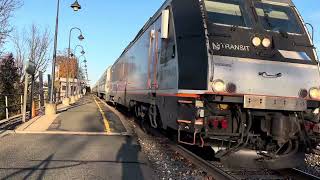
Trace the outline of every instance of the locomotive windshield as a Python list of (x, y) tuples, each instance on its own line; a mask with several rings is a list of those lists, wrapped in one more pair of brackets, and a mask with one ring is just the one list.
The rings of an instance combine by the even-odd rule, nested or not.
[(205, 6), (207, 13), (208, 20), (213, 23), (219, 25), (227, 25), (245, 27), (252, 27), (252, 18), (249, 17), (251, 13), (250, 14), (246, 13), (250, 11), (246, 7), (254, 5), (256, 11), (256, 15), (259, 19), (258, 23), (262, 25), (264, 29), (271, 31), (292, 33), (299, 34), (303, 33), (298, 17), (291, 6), (287, 3), (280, 3), (272, 1), (268, 1), (264, 0), (260, 1), (252, 1), (255, 3), (251, 4), (247, 4), (251, 2), (242, 0), (204, 0)]
[(302, 30), (298, 22), (297, 16), (295, 14), (293, 10), (290, 6), (286, 4), (261, 2), (255, 2), (255, 6), (257, 14), (263, 27), (267, 30), (292, 33), (301, 34), (302, 34)]
[(245, 18), (243, 15), (242, 11), (243, 7), (244, 6), (242, 1), (238, 0), (205, 0), (204, 3), (205, 3), (205, 7), (207, 11), (208, 20), (213, 23), (217, 24), (221, 24), (237, 26), (241, 26), (246, 27), (247, 25)]

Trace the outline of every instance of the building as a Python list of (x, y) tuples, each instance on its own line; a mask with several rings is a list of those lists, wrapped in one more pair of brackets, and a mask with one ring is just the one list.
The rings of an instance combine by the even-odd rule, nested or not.
[(66, 97), (68, 92), (70, 94), (68, 95), (73, 95), (76, 93), (79, 82), (77, 78), (79, 73), (77, 59), (75, 58), (69, 58), (65, 56), (58, 56), (57, 59), (56, 77), (55, 82), (56, 80), (56, 91), (59, 95), (61, 97)]

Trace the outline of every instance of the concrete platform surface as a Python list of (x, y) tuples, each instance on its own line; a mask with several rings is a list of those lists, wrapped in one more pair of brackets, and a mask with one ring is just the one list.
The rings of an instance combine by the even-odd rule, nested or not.
[(133, 137), (125, 136), (84, 136), (62, 135), (37, 135), (11, 134), (0, 139), (0, 179), (110, 179), (145, 180), (154, 179), (153, 171), (148, 164), (148, 161), (140, 151), (140, 147), (137, 142)]
[(78, 132), (107, 132), (106, 126), (108, 126), (109, 130), (108, 132), (113, 133), (123, 133), (127, 131), (124, 126), (117, 115), (116, 115), (107, 107), (99, 100), (94, 98), (93, 96), (86, 96), (70, 107), (65, 111), (60, 113), (60, 114), (54, 121), (48, 129), (50, 131)]
[(123, 125), (125, 121), (123, 117), (111, 107), (102, 101), (92, 96), (87, 96), (80, 99), (78, 102), (67, 108), (59, 110), (57, 116), (45, 116), (36, 118), (20, 126), (19, 129), (11, 133), (3, 133), (0, 137), (0, 179), (100, 179), (144, 180), (155, 179), (154, 171), (148, 163), (147, 159), (141, 151), (136, 139), (127, 130), (128, 124)]
[[(50, 115), (38, 116), (23, 124), (19, 126), (16, 130), (16, 132), (27, 131), (35, 132), (39, 132), (46, 131), (51, 125), (54, 121), (60, 114), (56, 114), (54, 115)], [(59, 113), (68, 109), (69, 106), (66, 106), (61, 104), (57, 106), (57, 112)]]

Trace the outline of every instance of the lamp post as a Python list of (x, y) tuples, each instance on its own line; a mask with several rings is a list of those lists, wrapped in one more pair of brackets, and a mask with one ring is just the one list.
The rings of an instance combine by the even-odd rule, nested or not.
[(81, 65), (81, 69), (83, 69), (85, 70), (81, 73), (83, 73), (81, 79), (82, 77), (83, 82), (84, 80), (86, 85), (86, 74), (84, 73), (87, 73), (87, 63), (86, 65), (87, 61), (87, 60), (85, 56), (83, 55), (79, 57), (79, 61), (82, 56), (84, 59), (85, 60), (81, 61), (81, 64), (84, 63), (84, 69)]
[[(71, 53), (71, 48), (70, 50), (71, 43), (71, 39), (72, 31), (74, 30), (78, 30), (80, 32), (80, 36), (79, 34), (78, 38), (80, 41), (84, 40), (84, 37), (82, 32), (80, 28), (76, 27), (72, 27), (74, 28), (71, 28), (69, 33), (68, 52), (68, 59), (69, 61), (71, 56), (72, 56)], [(66, 81), (67, 85), (66, 98), (69, 98), (69, 90), (70, 88), (69, 77), (70, 79), (69, 74), (69, 62), (68, 60), (67, 66), (67, 76)], [(76, 3), (77, 5), (77, 2)]]
[(80, 51), (81, 55), (84, 55), (85, 54), (84, 47), (82, 45), (79, 45), (75, 46), (73, 53), (74, 51), (74, 54), (70, 53), (72, 54), (70, 54), (72, 58), (75, 54), (77, 49), (78, 48), (80, 47), (81, 49), (81, 53)]
[[(60, 4), (60, 0), (57, 0), (57, 6), (56, 21), (55, 32), (54, 43), (54, 47), (52, 65), (52, 77), (51, 86), (50, 101), (48, 105), (48, 113), (51, 114), (56, 114), (56, 107), (54, 95), (54, 91), (55, 73), (56, 60), (57, 50), (58, 37), (59, 21), (59, 16)], [(75, 11), (77, 11), (82, 8), (81, 7), (77, 0), (71, 5), (71, 8)]]
[(83, 68), (83, 66), (81, 67), (83, 70), (83, 77), (84, 79), (82, 80), (86, 81), (87, 79), (87, 65), (85, 64)]
[(84, 68), (85, 72), (84, 73), (84, 77), (87, 84), (88, 77), (87, 66), (88, 68), (87, 64), (87, 60), (85, 56), (84, 55), (80, 56), (85, 58), (84, 61), (81, 62), (84, 63)]
[[(76, 84), (78, 84), (77, 89), (78, 92), (77, 92), (79, 96), (79, 66), (80, 68), (79, 63), (79, 58), (75, 58), (77, 59), (77, 71), (78, 69), (77, 75), (77, 79), (78, 83)], [(84, 49), (82, 45), (78, 45), (76, 46), (75, 46), (74, 50), (74, 54), (71, 54), (71, 56), (75, 56), (76, 51), (79, 46), (82, 50), (81, 51), (81, 55), (84, 55), (85, 53)], [(72, 94), (74, 94), (73, 91), (73, 87), (72, 90)]]

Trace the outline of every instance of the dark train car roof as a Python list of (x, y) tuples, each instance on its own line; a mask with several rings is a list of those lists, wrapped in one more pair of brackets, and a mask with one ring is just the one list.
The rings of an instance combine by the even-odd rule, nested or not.
[(291, 5), (289, 6), (294, 6), (293, 2), (291, 1), (293, 0), (261, 0), (262, 2), (265, 1), (276, 2), (281, 3), (285, 3)]

